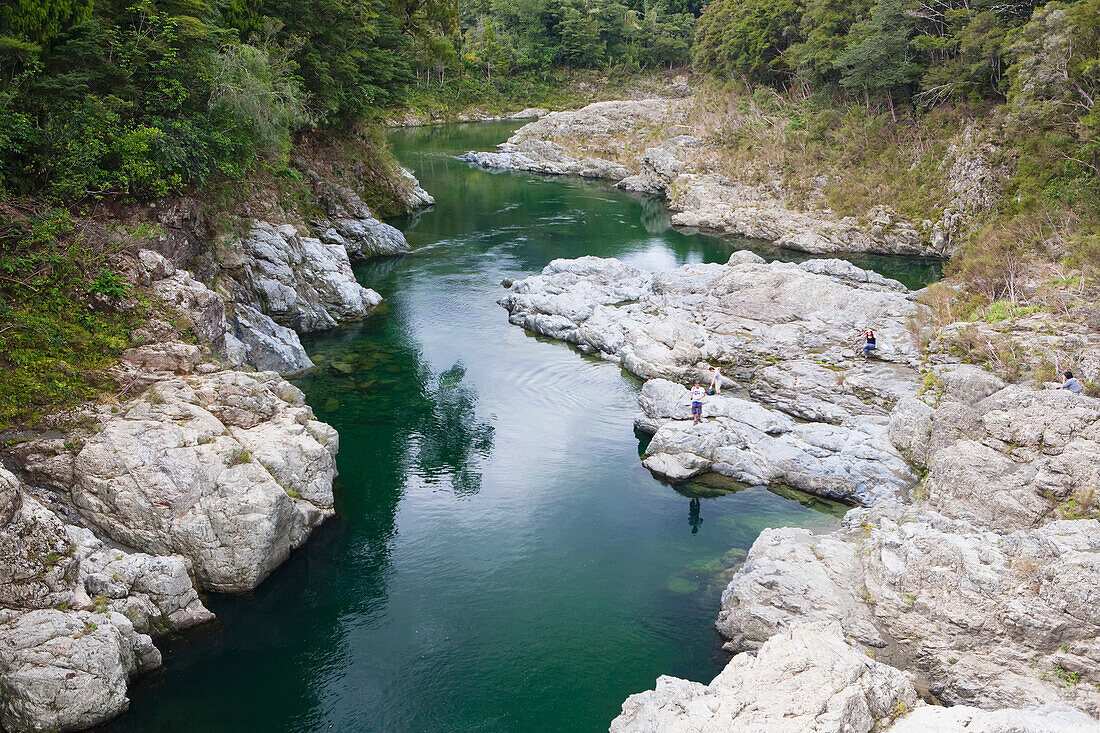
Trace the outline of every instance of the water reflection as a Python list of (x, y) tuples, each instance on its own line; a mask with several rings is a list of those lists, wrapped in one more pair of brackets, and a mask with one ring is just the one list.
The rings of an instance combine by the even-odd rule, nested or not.
[(689, 524), (693, 535), (698, 533), (703, 521), (700, 515), (701, 503), (699, 497), (692, 497), (689, 503)]
[(470, 496), (477, 493), (481, 486), (479, 459), (488, 457), (493, 445), (493, 425), (487, 421), (478, 420), (476, 413), (477, 392), (462, 381), (467, 371), (461, 363), (457, 363), (439, 376), (434, 391), (427, 396), (431, 407), (419, 425), (420, 440), (417, 461), (427, 483), (436, 484), (442, 479), (449, 480), (452, 491), (459, 496)]

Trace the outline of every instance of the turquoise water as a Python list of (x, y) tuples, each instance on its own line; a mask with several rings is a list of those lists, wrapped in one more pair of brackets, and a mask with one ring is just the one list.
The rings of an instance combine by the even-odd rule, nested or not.
[[(473, 169), (451, 156), (469, 149), (489, 149), (515, 129), (514, 122), (412, 129), (392, 134), (396, 152), (438, 199), (435, 209), (399, 223), (414, 248), (410, 255), (360, 265), (356, 275), (388, 300), (383, 311), (356, 327), (303, 340), (319, 368), (298, 382), (317, 414), (340, 430), (338, 514), (252, 595), (207, 599), (219, 621), (165, 643), (165, 669), (133, 685), (131, 712), (107, 728), (119, 731), (604, 731), (627, 695), (651, 687), (660, 673), (708, 681), (727, 660), (712, 625), (729, 571), (765, 526), (798, 525), (824, 530), (835, 526), (844, 508), (799, 494), (710, 483), (673, 488), (654, 479), (640, 466), (641, 439), (631, 430), (639, 384), (619, 368), (511, 327), (499, 305), (500, 279), (533, 273), (557, 256), (614, 255), (643, 267), (664, 267), (690, 261), (723, 261), (742, 242), (672, 231), (659, 200), (631, 196), (596, 183)], [(935, 263), (866, 257), (859, 262), (915, 285), (939, 276)]]

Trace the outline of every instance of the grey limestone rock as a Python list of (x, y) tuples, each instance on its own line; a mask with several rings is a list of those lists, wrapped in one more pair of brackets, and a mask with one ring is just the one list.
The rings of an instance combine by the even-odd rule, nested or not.
[(910, 675), (875, 661), (846, 643), (836, 623), (823, 622), (797, 625), (767, 641), (756, 655), (738, 654), (709, 685), (663, 676), (657, 680), (656, 689), (633, 695), (624, 702), (621, 715), (611, 723), (610, 733), (671, 733), (731, 731), (845, 733), (867, 733), (884, 728), (898, 716), (921, 704)]
[(309, 332), (330, 329), (344, 323), (361, 319), (381, 303), (381, 295), (358, 284), (351, 269), (347, 248), (339, 244), (327, 244), (316, 238), (301, 235), (293, 225), (273, 226), (264, 222), (254, 222), (248, 235), (222, 243), (219, 249), (219, 262), (232, 281), (224, 284), (232, 300), (256, 305), (276, 322), (299, 332)]
[(238, 593), (255, 587), (332, 512), (332, 487), (338, 438), (333, 428), (315, 420), (300, 391), (271, 372), (251, 374), (228, 371), (201, 376), (161, 380), (121, 412), (100, 414), (100, 429), (73, 451), (55, 441), (25, 446), (22, 458), (31, 475), (60, 491), (89, 525), (110, 539), (151, 555), (181, 555), (191, 563), (197, 580), (204, 589)]
[(124, 712), (129, 704), (126, 694), (128, 677), (159, 666), (161, 659), (149, 636), (138, 632), (124, 615), (115, 613), (66, 612), (44, 609), (18, 614), (3, 611), (5, 622), (0, 625), (0, 723), (9, 731), (62, 731), (86, 729)]

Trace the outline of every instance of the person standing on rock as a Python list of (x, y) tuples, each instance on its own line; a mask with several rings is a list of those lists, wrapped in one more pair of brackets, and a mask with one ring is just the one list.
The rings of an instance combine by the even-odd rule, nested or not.
[(712, 367), (708, 368), (711, 375), (711, 381), (707, 393), (710, 394), (721, 395), (721, 374), (720, 367)]
[(690, 392), (691, 396), (691, 411), (693, 418), (693, 424), (699, 424), (701, 420), (703, 403), (706, 393), (700, 384), (700, 380), (696, 380), (693, 387)]
[(1063, 384), (1058, 388), (1068, 390), (1075, 394), (1080, 394), (1082, 390), (1080, 382), (1076, 379), (1071, 371), (1068, 370), (1063, 373)]
[(862, 355), (864, 359), (868, 359), (872, 351), (877, 350), (876, 336), (874, 331), (869, 328), (860, 333), (860, 338), (864, 339), (864, 343), (862, 349)]

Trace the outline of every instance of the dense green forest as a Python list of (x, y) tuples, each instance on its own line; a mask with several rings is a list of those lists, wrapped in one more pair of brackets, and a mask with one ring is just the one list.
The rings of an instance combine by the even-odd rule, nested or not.
[(203, 185), (217, 178), (239, 178), (254, 164), (283, 159), (295, 135), (325, 129), (346, 129), (404, 101), (407, 89), (419, 80), (426, 89), (451, 79), (479, 94), (483, 81), (549, 74), (558, 69), (628, 63), (639, 68), (687, 61), (694, 18), (689, 9), (670, 10), (663, 0), (647, 0), (632, 7), (617, 0), (490, 0), (461, 7), (453, 0), (19, 0), (0, 9), (0, 189), (9, 193), (44, 193), (67, 201), (101, 195), (160, 196)]
[(930, 136), (948, 138), (973, 122), (1002, 153), (1011, 172), (997, 210), (977, 229), (950, 271), (978, 287), (1034, 256), (1097, 274), (1100, 266), (1100, 0), (716, 0), (705, 6), (695, 0), (9, 0), (0, 7), (0, 366), (9, 375), (4, 402), (46, 405), (85, 398), (96, 391), (97, 374), (126, 344), (126, 335), (143, 311), (118, 312), (104, 305), (124, 300), (131, 288), (112, 258), (133, 237), (123, 228), (95, 231), (87, 215), (103, 202), (139, 203), (187, 193), (225, 209), (225, 189), (250, 180), (262, 186), (304, 180), (291, 159), (291, 150), (386, 157), (373, 127), (405, 108), (443, 117), (471, 107), (498, 111), (542, 104), (576, 105), (590, 100), (593, 85), (606, 88), (693, 63), (701, 105), (720, 98), (709, 141), (741, 171), (748, 161), (787, 163), (789, 178), (829, 174), (844, 182), (829, 201), (838, 212), (862, 215), (871, 203), (886, 203), (911, 217), (935, 203), (935, 168), (905, 162), (937, 157), (912, 149)]

